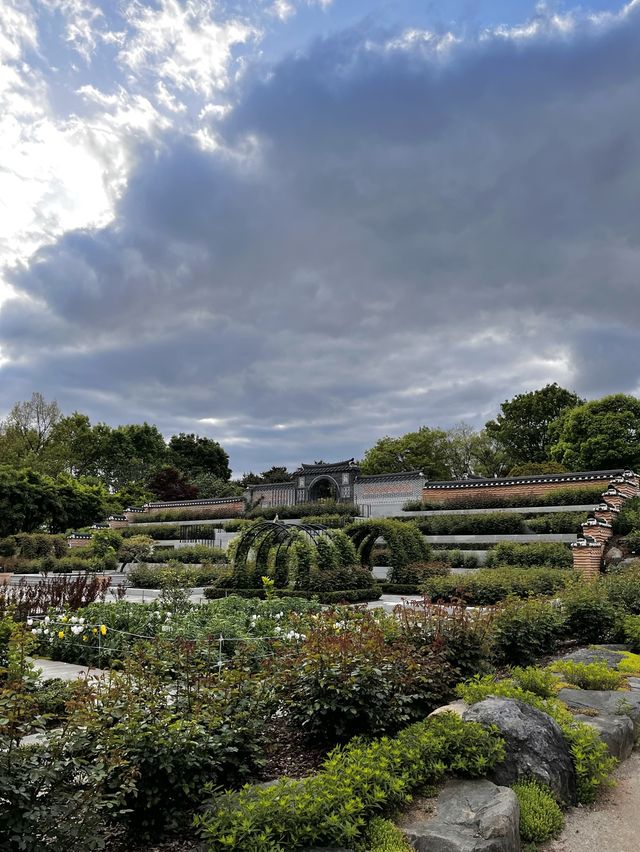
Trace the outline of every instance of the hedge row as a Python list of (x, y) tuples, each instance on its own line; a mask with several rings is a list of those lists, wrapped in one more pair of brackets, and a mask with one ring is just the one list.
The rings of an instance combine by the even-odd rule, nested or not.
[(223, 519), (238, 517), (242, 514), (242, 510), (236, 509), (231, 506), (214, 506), (208, 507), (202, 507), (190, 509), (180, 509), (151, 511), (132, 515), (130, 518), (130, 524), (136, 524), (172, 521), (202, 520)]
[(169, 547), (164, 547), (154, 548), (150, 561), (160, 563), (166, 563), (172, 561), (176, 561), (186, 564), (196, 564), (203, 563), (226, 564), (227, 558), (225, 551), (218, 547), (209, 547), (205, 545), (196, 545), (177, 548)]
[(568, 545), (558, 542), (544, 542), (524, 543), (502, 542), (492, 547), (488, 553), (485, 564), (486, 567), (518, 566), (523, 567), (538, 567), (571, 568), (573, 564), (571, 549)]
[[(381, 596), (382, 592), (378, 586), (364, 589), (356, 589), (322, 592), (304, 592), (300, 590), (278, 589), (276, 597), (291, 597), (317, 600), (322, 604), (343, 603), (354, 603), (378, 600)], [(266, 594), (264, 588), (243, 589), (225, 589), (217, 587), (206, 587), (203, 595), (209, 600), (224, 598), (228, 596), (236, 596), (244, 598), (253, 598), (266, 599)]]
[(569, 586), (577, 578), (573, 571), (543, 568), (504, 568), (496, 569), (479, 570), (471, 574), (428, 578), (420, 586), (420, 591), (433, 601), (447, 603), (458, 601), (471, 605), (490, 605), (503, 600), (512, 595), (522, 598), (544, 595), (551, 595)]
[(579, 528), (579, 524), (587, 518), (587, 512), (569, 512), (547, 513), (540, 515), (528, 515), (503, 512), (494, 512), (472, 515), (464, 515), (446, 514), (424, 518), (414, 521), (424, 535), (475, 535), (492, 534), (499, 535), (535, 533), (543, 534), (558, 533), (574, 533)]
[(251, 519), (260, 518), (266, 520), (273, 520), (276, 516), (280, 519), (299, 519), (324, 515), (337, 515), (351, 517), (357, 516), (357, 507), (353, 504), (340, 503), (333, 501), (324, 501), (322, 502), (311, 502), (289, 506), (257, 507), (245, 513), (245, 517)]

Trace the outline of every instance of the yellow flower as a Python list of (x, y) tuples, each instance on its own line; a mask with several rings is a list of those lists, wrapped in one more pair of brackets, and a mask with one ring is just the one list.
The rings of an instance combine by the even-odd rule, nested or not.
[(97, 628), (93, 628), (92, 632), (94, 635), (98, 633)]
[(84, 634), (82, 638), (85, 643), (87, 640), (87, 636), (85, 635)]
[(68, 619), (67, 616), (62, 616), (61, 619), (61, 620), (64, 624)]
[(60, 630), (58, 633), (58, 638), (60, 639), (64, 639), (65, 634), (63, 630)]
[(107, 632), (107, 628), (106, 625), (102, 624), (100, 627), (100, 631), (101, 635), (105, 636)]

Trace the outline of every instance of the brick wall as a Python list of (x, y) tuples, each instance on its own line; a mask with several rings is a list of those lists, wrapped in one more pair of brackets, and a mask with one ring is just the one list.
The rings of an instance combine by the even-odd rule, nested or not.
[(477, 497), (479, 501), (496, 497), (512, 500), (542, 496), (552, 491), (560, 489), (582, 489), (592, 487), (606, 489), (610, 481), (609, 476), (604, 478), (576, 481), (532, 482), (482, 486), (474, 485), (472, 480), (467, 484), (450, 488), (434, 488), (427, 486), (423, 487), (422, 498), (425, 502), (438, 502), (454, 504), (458, 500), (467, 501), (471, 498)]

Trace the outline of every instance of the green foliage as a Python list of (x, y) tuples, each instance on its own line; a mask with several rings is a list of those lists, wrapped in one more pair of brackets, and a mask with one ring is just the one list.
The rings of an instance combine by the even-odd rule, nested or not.
[(615, 636), (618, 624), (618, 617), (616, 608), (605, 596), (603, 587), (600, 583), (577, 584), (562, 596), (562, 607), (566, 623), (565, 628), (568, 635), (581, 642), (588, 643), (597, 643), (605, 641)]
[(284, 779), (267, 788), (246, 787), (238, 792), (227, 792), (218, 797), (197, 821), (207, 852), (249, 848), (255, 852), (279, 852), (316, 845), (352, 845), (363, 833), (369, 820), (381, 810), (408, 803), (412, 790), (439, 779), (449, 770), (473, 776), (483, 775), (504, 756), (503, 744), (494, 732), (485, 730), (477, 724), (464, 722), (452, 714), (445, 714), (407, 727), (394, 739), (384, 738), (365, 745), (357, 740), (340, 749), (334, 749), (318, 774), (299, 781)]
[(534, 667), (514, 667), (511, 672), (511, 679), (522, 689), (543, 698), (550, 698), (555, 695), (558, 683), (552, 672), (548, 669), (542, 669)]
[(626, 544), (628, 548), (631, 553), (636, 554), (640, 552), (640, 529), (634, 529), (628, 533), (625, 537)]
[(362, 840), (356, 847), (357, 852), (409, 852), (412, 848), (403, 832), (390, 820), (380, 817), (374, 817), (369, 823)]
[(331, 572), (336, 570), (339, 564), (336, 549), (333, 545), (332, 541), (323, 536), (319, 536), (315, 541), (316, 553), (316, 562), (319, 572)]
[(231, 519), (239, 516), (243, 510), (243, 503), (238, 499), (233, 499), (228, 502), (216, 502), (209, 506), (195, 506), (191, 508), (154, 509), (133, 515), (130, 520), (131, 524), (175, 522), (197, 520)]
[(398, 438), (385, 437), (378, 440), (374, 446), (366, 451), (360, 467), (362, 474), (369, 475), (419, 470), (430, 480), (443, 480), (452, 478), (452, 472), (448, 460), (448, 447), (447, 434), (444, 430), (422, 427), (417, 431), (408, 433)]
[(567, 468), (557, 462), (549, 461), (535, 462), (520, 464), (516, 465), (509, 470), (507, 475), (510, 477), (517, 477), (536, 476), (548, 474), (567, 472)]
[(527, 532), (525, 520), (521, 515), (514, 513), (495, 512), (470, 515), (447, 514), (433, 515), (417, 520), (417, 524), (422, 533), (426, 535), (448, 535), (467, 534), (471, 535), (494, 534), (518, 534)]
[(625, 680), (622, 674), (609, 668), (606, 662), (581, 663), (569, 660), (555, 662), (550, 668), (561, 675), (563, 680), (582, 689), (591, 690), (615, 690), (621, 688)]
[(27, 559), (32, 559), (47, 556), (53, 556), (59, 558), (67, 554), (69, 549), (66, 539), (63, 535), (50, 535), (39, 533), (19, 533), (8, 540), (13, 543), (12, 552), (5, 555), (15, 555)]
[(357, 553), (352, 541), (342, 530), (337, 530), (331, 533), (331, 540), (333, 544), (339, 565), (344, 567), (357, 565), (358, 560)]
[(153, 539), (148, 536), (143, 534), (124, 539), (119, 549), (118, 556), (123, 564), (123, 571), (125, 566), (131, 562), (146, 562), (150, 560), (154, 545)]
[(209, 563), (210, 564), (225, 564), (227, 561), (227, 556), (224, 550), (218, 547), (211, 547), (207, 545), (194, 545), (177, 548), (169, 547), (165, 548), (155, 547), (149, 558), (150, 561), (159, 563), (173, 561), (177, 560), (185, 564)]
[(171, 464), (193, 477), (204, 474), (212, 475), (226, 482), (230, 479), (231, 474), (228, 455), (218, 442), (210, 438), (192, 434), (181, 433), (171, 437), (168, 446), (168, 456)]
[(302, 639), (297, 652), (274, 658), (272, 671), (289, 718), (310, 738), (327, 742), (344, 741), (358, 734), (377, 735), (394, 730), (424, 715), (444, 701), (453, 681), (451, 670), (444, 660), (426, 646), (416, 648), (400, 637), (388, 642), (383, 629), (369, 612), (362, 612), (351, 617), (346, 613), (329, 613), (314, 622), (313, 629)]
[(454, 575), (443, 577), (437, 576), (426, 579), (421, 584), (421, 591), (433, 601), (449, 602), (459, 600), (471, 605), (484, 605), (497, 603), (512, 595), (523, 598), (541, 595), (550, 595), (560, 591), (575, 582), (574, 572), (547, 568), (496, 568), (477, 571), (470, 575)]
[(320, 502), (309, 502), (302, 504), (290, 506), (257, 507), (247, 512), (246, 517), (252, 519), (260, 518), (264, 520), (272, 520), (277, 516), (282, 520), (304, 518), (326, 514), (352, 517), (357, 514), (357, 508), (352, 504), (340, 503), (328, 500)]
[(610, 775), (617, 763), (616, 759), (610, 756), (607, 746), (600, 738), (597, 732), (587, 724), (577, 721), (565, 704), (557, 699), (541, 697), (522, 688), (509, 680), (498, 681), (494, 676), (486, 676), (470, 680), (456, 688), (456, 694), (469, 704), (477, 703), (491, 696), (518, 699), (550, 715), (558, 724), (569, 747), (576, 772), (578, 801), (583, 804), (593, 801), (600, 787), (610, 782)]
[(587, 519), (587, 512), (554, 512), (531, 517), (526, 517), (525, 522), (527, 528), (534, 533), (543, 534), (563, 534), (576, 533), (579, 528), (581, 523)]
[(565, 413), (558, 423), (554, 443), (550, 451), (552, 457), (574, 470), (598, 470), (620, 468), (635, 468), (640, 462), (640, 437), (636, 426), (640, 417), (640, 401), (636, 397), (623, 394), (615, 394), (587, 402)]
[(630, 647), (631, 651), (636, 653), (640, 653), (640, 615), (636, 615), (624, 617), (623, 627), (625, 643)]
[(494, 655), (498, 662), (513, 665), (529, 665), (541, 656), (554, 651), (561, 634), (563, 626), (563, 619), (557, 608), (547, 601), (534, 599), (526, 600), (511, 599), (507, 601), (497, 612), (492, 626)]
[(221, 568), (212, 563), (199, 566), (187, 566), (180, 562), (174, 560), (161, 567), (151, 566), (144, 563), (133, 566), (127, 574), (128, 585), (135, 588), (161, 589), (170, 585), (176, 580), (183, 580), (187, 587), (196, 587), (208, 585), (215, 581), (220, 575)]
[[(555, 420), (565, 412), (578, 406), (584, 401), (575, 394), (553, 383), (541, 389), (518, 395), (502, 403), (500, 412), (496, 419), (487, 423), (485, 429), (506, 452), (513, 465), (548, 462), (550, 450), (554, 435), (551, 427)], [(581, 467), (576, 468), (569, 465), (569, 469), (586, 470), (599, 468)], [(556, 461), (566, 461), (556, 457)]]
[(548, 787), (534, 781), (521, 781), (513, 785), (513, 789), (517, 796), (520, 808), (520, 833), (521, 839), (527, 842), (543, 842), (557, 836), (561, 831), (564, 825), (564, 818), (561, 810), (553, 794)]
[(396, 572), (405, 566), (413, 563), (427, 561), (430, 556), (430, 551), (423, 539), (422, 535), (415, 525), (391, 519), (378, 519), (354, 523), (344, 531), (351, 539), (357, 551), (360, 562), (366, 565), (371, 565), (371, 556), (376, 540), (380, 537), (384, 538), (388, 548), (389, 556), (389, 563), (393, 569), (388, 579), (392, 582), (401, 582), (396, 577)]
[(486, 567), (513, 566), (529, 567), (533, 566), (544, 567), (567, 568), (572, 567), (572, 557), (570, 548), (561, 543), (555, 542), (516, 543), (510, 542), (501, 542), (490, 549), (485, 563)]
[(451, 570), (450, 565), (446, 562), (431, 561), (427, 562), (417, 562), (395, 569), (393, 573), (395, 585), (410, 585), (417, 586), (427, 579), (434, 577), (445, 577), (450, 575)]

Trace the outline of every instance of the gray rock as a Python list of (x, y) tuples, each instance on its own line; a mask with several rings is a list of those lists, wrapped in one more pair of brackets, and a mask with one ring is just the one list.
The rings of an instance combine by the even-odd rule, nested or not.
[(558, 692), (558, 698), (566, 703), (570, 708), (578, 710), (595, 710), (600, 715), (605, 716), (628, 715), (637, 729), (640, 725), (640, 693), (636, 691), (621, 691), (587, 690), (564, 688)]
[(473, 720), (485, 726), (497, 726), (506, 742), (506, 759), (494, 768), (489, 777), (498, 785), (511, 785), (521, 779), (532, 778), (550, 787), (560, 800), (568, 804), (576, 803), (576, 780), (575, 771), (568, 747), (558, 724), (548, 715), (518, 700), (499, 698), (489, 698), (471, 707), (464, 715), (465, 721)]
[(520, 852), (519, 825), (519, 807), (517, 798), (511, 789), (497, 786), (486, 780), (473, 781), (453, 781), (448, 783), (438, 796), (435, 817), (403, 826), (403, 830), (416, 852)]
[(620, 548), (613, 546), (608, 549), (605, 555), (605, 562), (608, 564), (614, 564), (620, 562), (623, 556), (623, 552)]
[(634, 724), (628, 716), (614, 716), (604, 715), (596, 717), (576, 714), (575, 719), (588, 725), (596, 730), (607, 747), (611, 755), (621, 761), (625, 760), (631, 755), (634, 745)]
[(559, 662), (571, 661), (571, 662), (588, 664), (600, 662), (605, 662), (610, 669), (616, 669), (624, 656), (621, 651), (603, 647), (595, 647), (593, 648), (583, 648), (568, 654), (560, 658)]

